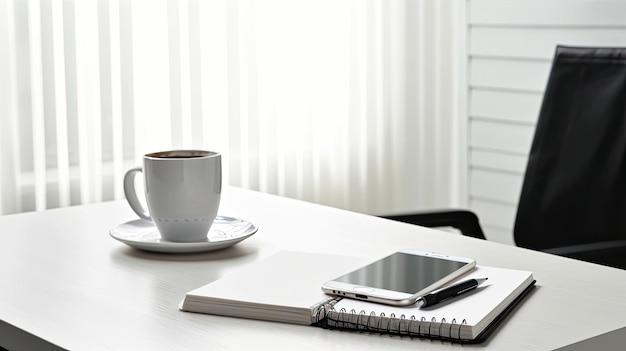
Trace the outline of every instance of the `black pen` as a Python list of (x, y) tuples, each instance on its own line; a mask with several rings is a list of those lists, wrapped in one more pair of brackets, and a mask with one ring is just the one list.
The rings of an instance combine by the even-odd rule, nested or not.
[(424, 307), (431, 306), (438, 303), (448, 299), (459, 295), (474, 289), (487, 280), (489, 278), (478, 278), (474, 279), (470, 279), (451, 286), (438, 291), (423, 296), (419, 298), (416, 303), (418, 307)]

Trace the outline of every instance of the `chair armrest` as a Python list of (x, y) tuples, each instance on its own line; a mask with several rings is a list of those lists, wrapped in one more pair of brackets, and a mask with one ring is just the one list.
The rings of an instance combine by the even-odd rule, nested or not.
[(433, 211), (408, 214), (389, 215), (382, 216), (380, 217), (403, 222), (428, 227), (439, 227), (450, 226), (459, 229), (463, 235), (481, 239), (486, 239), (479, 223), (478, 217), (472, 212), (468, 210), (446, 210), (442, 211)]
[(622, 269), (626, 269), (626, 240), (616, 240), (612, 241), (608, 241), (560, 247), (541, 250), (544, 252), (555, 254), (567, 257)]
[(543, 250), (545, 252), (569, 257), (580, 258), (589, 258), (600, 257), (610, 255), (622, 254), (626, 256), (626, 240), (616, 240), (612, 241), (606, 241), (593, 243), (574, 245), (569, 246), (552, 248)]

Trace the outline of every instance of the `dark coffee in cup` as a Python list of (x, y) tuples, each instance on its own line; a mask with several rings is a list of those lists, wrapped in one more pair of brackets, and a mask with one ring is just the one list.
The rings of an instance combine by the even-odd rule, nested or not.
[(204, 157), (217, 155), (217, 153), (208, 151), (196, 150), (173, 150), (171, 151), (157, 152), (155, 153), (147, 154), (146, 157), (159, 158), (167, 159), (172, 158), (176, 158), (180, 159)]

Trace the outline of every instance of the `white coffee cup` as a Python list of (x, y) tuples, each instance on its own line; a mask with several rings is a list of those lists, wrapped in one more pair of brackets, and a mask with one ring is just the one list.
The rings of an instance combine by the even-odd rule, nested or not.
[[(138, 167), (128, 170), (124, 178), (124, 191), (129, 205), (140, 218), (153, 221), (164, 240), (176, 242), (194, 242), (206, 240), (210, 228), (217, 214), (220, 203), (222, 180), (221, 155), (216, 152), (197, 150), (173, 150), (146, 154), (143, 158), (143, 169)], [(144, 208), (138, 198), (134, 180), (138, 172), (143, 172), (147, 206), (149, 211)]]

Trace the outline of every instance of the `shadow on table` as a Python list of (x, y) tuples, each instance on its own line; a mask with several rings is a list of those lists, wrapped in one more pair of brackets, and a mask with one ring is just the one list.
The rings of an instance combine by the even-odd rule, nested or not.
[(139, 259), (165, 261), (180, 262), (220, 261), (238, 259), (245, 257), (249, 257), (251, 259), (258, 255), (258, 249), (254, 247), (240, 245), (236, 245), (231, 247), (214, 251), (199, 253), (160, 253), (145, 251), (129, 247), (121, 247), (111, 253), (114, 259), (120, 258), (127, 259)]

